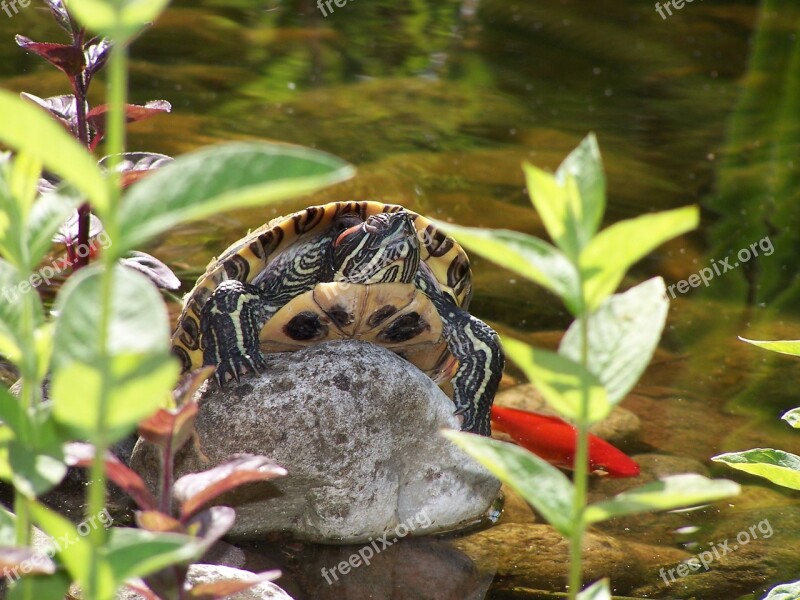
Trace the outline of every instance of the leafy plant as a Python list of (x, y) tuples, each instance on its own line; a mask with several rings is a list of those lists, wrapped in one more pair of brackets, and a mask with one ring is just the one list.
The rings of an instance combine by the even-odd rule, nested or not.
[[(170, 522), (168, 500), (153, 501), (131, 474), (107, 457), (109, 445), (131, 433), (140, 422), (168, 404), (180, 370), (169, 353), (169, 320), (161, 298), (150, 278), (119, 263), (131, 250), (181, 222), (203, 218), (222, 210), (262, 205), (311, 191), (350, 177), (354, 170), (342, 161), (324, 153), (288, 145), (260, 143), (234, 144), (200, 151), (181, 157), (123, 190), (120, 166), (124, 160), (128, 45), (138, 32), (164, 9), (167, 0), (70, 0), (68, 14), (56, 0), (48, 4), (73, 34), (85, 27), (107, 39), (108, 107), (93, 125), (105, 134), (107, 156), (102, 165), (64, 127), (32, 103), (0, 90), (0, 113), (14, 118), (0, 119), (0, 142), (16, 152), (0, 165), (0, 292), (15, 291), (16, 300), (0, 303), (0, 350), (21, 372), (21, 390), (18, 398), (0, 388), (0, 479), (11, 483), (15, 489), (14, 514), (0, 511), (0, 565), (26, 575), (9, 592), (12, 600), (63, 597), (72, 581), (79, 583), (84, 598), (110, 600), (126, 580), (151, 577), (165, 568), (195, 559), (223, 529), (225, 510), (201, 508), (219, 492), (251, 477), (275, 476), (275, 468), (243, 461), (229, 466), (230, 474), (211, 473), (199, 482), (187, 479), (170, 495), (182, 503), (179, 517)], [(72, 211), (88, 202), (101, 221), (110, 241), (97, 262), (80, 270), (58, 291), (55, 315), (48, 315), (35, 289), (42, 275), (35, 271), (55, 235)], [(108, 477), (122, 484), (146, 510), (139, 516), (150, 529), (87, 527), (85, 532), (35, 499), (62, 481), (68, 462), (90, 466), (86, 522), (95, 522), (104, 509)], [(178, 407), (145, 423), (144, 434), (156, 440), (170, 457), (186, 434), (187, 407)], [(77, 46), (87, 50), (79, 35), (69, 50), (34, 46), (40, 54), (71, 57), (62, 65), (76, 83), (76, 97), (87, 81), (79, 82)], [(54, 538), (71, 540), (69, 546), (57, 549), (52, 559), (30, 549), (32, 523)], [(59, 177), (56, 186), (38, 186), (43, 172)], [(50, 376), (50, 398), (42, 400), (42, 383)], [(74, 441), (88, 442), (79, 459)]]
[[(745, 451), (726, 453), (712, 457), (713, 461), (720, 462), (738, 470), (764, 478), (780, 486), (795, 490), (800, 490), (800, 455), (771, 448), (756, 448)], [(739, 338), (743, 341), (774, 352), (800, 357), (800, 340), (759, 341)], [(763, 600), (790, 600), (800, 597), (800, 581), (789, 584), (782, 584), (772, 589)], [(800, 406), (785, 413), (781, 418), (795, 429), (800, 429)]]
[(553, 175), (531, 165), (524, 165), (530, 198), (554, 244), (515, 231), (475, 229), (440, 223), (468, 249), (541, 285), (559, 297), (576, 319), (565, 334), (556, 353), (532, 347), (506, 336), (502, 343), (508, 356), (519, 365), (553, 408), (575, 425), (577, 440), (574, 481), (542, 459), (514, 445), (461, 432), (449, 431), (443, 433), (524, 497), (563, 535), (570, 539), (570, 571), (568, 583), (570, 598), (609, 598), (608, 586), (599, 583), (581, 592), (581, 551), (583, 536), (589, 525), (620, 515), (687, 507), (737, 494), (740, 486), (728, 480), (714, 481), (696, 474), (674, 475), (587, 507), (587, 436), (589, 426), (607, 416), (635, 384), (652, 357), (665, 322), (668, 306), (663, 280), (655, 277), (620, 294), (613, 294), (631, 266), (668, 239), (697, 227), (698, 210), (691, 206), (620, 221), (599, 232), (606, 201), (605, 178), (595, 136), (589, 135), (567, 158)]

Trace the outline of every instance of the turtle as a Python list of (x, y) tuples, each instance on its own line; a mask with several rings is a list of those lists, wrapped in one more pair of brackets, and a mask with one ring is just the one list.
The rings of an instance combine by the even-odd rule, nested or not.
[(402, 206), (371, 201), (352, 201), (313, 206), (286, 216), (275, 218), (238, 240), (212, 261), (187, 296), (171, 340), (173, 353), (180, 359), (184, 372), (207, 365), (215, 367), (215, 377), (221, 386), (242, 375), (266, 369), (266, 353), (292, 351), (325, 341), (354, 338), (377, 343), (406, 359), (450, 391), (456, 414), (463, 415), (462, 430), (490, 436), (490, 409), (505, 364), (497, 333), (467, 311), (472, 291), (471, 270), (466, 252), (430, 220)]

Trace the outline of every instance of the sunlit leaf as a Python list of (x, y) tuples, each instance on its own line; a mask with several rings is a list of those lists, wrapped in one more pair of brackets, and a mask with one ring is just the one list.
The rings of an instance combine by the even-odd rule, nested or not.
[(500, 480), (511, 487), (540, 512), (551, 525), (564, 536), (570, 536), (573, 530), (572, 516), (574, 492), (571, 482), (562, 472), (544, 460), (516, 445), (491, 439), (483, 436), (450, 430), (442, 430), (442, 434), (461, 448), (485, 467)]
[(781, 584), (771, 589), (767, 595), (762, 600), (796, 600), (800, 599), (800, 580), (792, 583)]
[(197, 402), (189, 402), (175, 409), (160, 409), (153, 415), (139, 424), (139, 432), (140, 436), (162, 449), (169, 448), (171, 453), (177, 452), (190, 438), (194, 430), (194, 425), (199, 409)]
[(724, 463), (733, 468), (765, 478), (778, 485), (792, 489), (800, 490), (800, 456), (785, 451), (768, 448), (756, 448), (740, 452), (726, 453), (711, 458), (715, 461)]
[[(156, 288), (142, 275), (130, 269), (115, 265), (114, 286), (112, 290), (110, 328), (108, 339), (108, 350), (110, 354), (169, 353), (169, 321), (165, 306)], [(102, 342), (99, 303), (103, 296), (102, 283), (102, 268), (91, 266), (81, 270), (68, 279), (58, 295), (56, 306), (60, 315), (55, 334), (56, 349), (53, 356), (54, 368), (58, 368), (75, 360), (88, 365), (97, 365), (102, 355), (100, 346)]]
[(777, 340), (773, 341), (753, 340), (747, 339), (740, 336), (739, 339), (750, 344), (769, 350), (779, 353), (796, 356), (800, 356), (800, 340)]
[(126, 192), (120, 215), (121, 231), (112, 248), (120, 255), (141, 246), (153, 237), (170, 229), (181, 222), (201, 219), (226, 210), (264, 205), (308, 193), (349, 178), (354, 174), (354, 169), (342, 160), (321, 152), (293, 145), (269, 143), (237, 143), (218, 147), (204, 149), (179, 157), (175, 161), (135, 184)]
[(605, 208), (605, 179), (598, 146), (594, 135), (589, 134), (581, 143), (563, 162), (554, 175), (528, 164), (523, 164), (530, 198), (550, 236), (556, 244), (571, 260), (576, 261), (581, 251), (591, 239), (599, 226)]
[(174, 496), (181, 504), (181, 514), (185, 518), (193, 514), (203, 506), (222, 494), (246, 483), (257, 481), (265, 481), (286, 475), (286, 470), (274, 463), (271, 459), (261, 456), (243, 454), (234, 457), (223, 463), (209, 470), (198, 473), (191, 473), (183, 476), (174, 483)]
[(155, 20), (167, 5), (170, 0), (122, 0), (115, 2), (108, 2), (104, 0), (70, 0), (68, 5), (70, 11), (78, 20), (82, 24), (94, 31), (110, 36), (116, 40), (121, 41), (133, 35), (144, 26)]
[(431, 219), (436, 225), (457, 239), (459, 243), (471, 252), (479, 255), (546, 288), (561, 298), (571, 312), (577, 313), (579, 306), (579, 283), (576, 268), (561, 251), (536, 237), (513, 231), (463, 227)]
[[(177, 379), (179, 368), (176, 362), (167, 354), (140, 354), (114, 355), (109, 365), (110, 385), (107, 397), (107, 407), (105, 419), (106, 436), (109, 441), (118, 441), (133, 431), (141, 420), (149, 416), (166, 403), (170, 389)], [(98, 434), (99, 412), (102, 393), (102, 372), (96, 366), (76, 361), (58, 369), (54, 375), (51, 394), (54, 404), (54, 414), (58, 422), (80, 437), (93, 441)]]
[(800, 428), (800, 408), (795, 408), (785, 413), (781, 418), (791, 425), (794, 429)]
[(104, 210), (108, 204), (106, 183), (93, 158), (70, 134), (37, 107), (9, 92), (0, 90), (0, 114), (14, 117), (0, 119), (0, 141), (20, 152), (24, 152), (41, 161), (45, 168), (72, 184), (79, 190), (84, 193), (96, 208)]
[(586, 509), (585, 518), (587, 523), (595, 523), (615, 517), (659, 510), (670, 510), (695, 506), (712, 502), (736, 495), (740, 492), (740, 486), (731, 480), (713, 480), (698, 474), (681, 474), (665, 477), (660, 480), (622, 493), (611, 499), (591, 505)]
[(201, 511), (185, 521), (186, 528), (194, 534), (199, 540), (204, 549), (204, 552), (225, 535), (226, 535), (234, 523), (236, 515), (233, 508), (226, 506), (212, 506)]
[(601, 579), (577, 594), (577, 600), (611, 600), (611, 594), (609, 586), (609, 579)]
[(44, 42), (36, 42), (22, 35), (16, 35), (15, 38), (18, 45), (24, 49), (41, 57), (71, 77), (75, 77), (82, 71), (85, 64), (85, 57), (83, 51), (79, 48), (72, 45)]
[(618, 222), (601, 231), (587, 246), (581, 254), (579, 262), (585, 288), (587, 309), (593, 311), (601, 304), (603, 300), (615, 291), (627, 271), (630, 267), (666, 241), (697, 227), (699, 220), (699, 210), (693, 206), (676, 209), (642, 216)]
[(586, 393), (587, 409), (586, 418), (593, 423), (606, 417), (611, 409), (605, 390), (599, 379), (580, 364), (569, 358), (546, 350), (534, 348), (512, 338), (503, 337), (502, 342), (507, 356), (519, 366), (549, 404), (562, 415), (574, 421), (578, 420), (582, 412), (581, 406)]
[[(611, 296), (588, 319), (588, 368), (602, 383), (606, 391), (609, 403), (616, 404), (630, 391), (648, 365), (657, 346), (665, 323), (669, 305), (665, 292), (663, 280), (659, 277), (645, 281), (624, 293)], [(577, 319), (570, 327), (562, 339), (559, 348), (559, 353), (577, 362), (581, 356), (581, 320)]]
[[(72, 213), (74, 213), (78, 203), (78, 199), (72, 196), (55, 192), (43, 195), (34, 204), (28, 219), (27, 232), (27, 239), (31, 265), (37, 265), (51, 248), (53, 244), (52, 240), (55, 234)], [(50, 265), (45, 265), (35, 273), (39, 281), (45, 281), (49, 286), (50, 282), (46, 280), (59, 274), (57, 270)]]

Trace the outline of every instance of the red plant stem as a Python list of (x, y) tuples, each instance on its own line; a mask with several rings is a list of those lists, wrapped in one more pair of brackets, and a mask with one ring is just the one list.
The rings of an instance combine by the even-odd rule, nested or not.
[[(84, 73), (79, 74), (70, 78), (76, 103), (76, 115), (79, 140), (87, 149), (91, 149), (86, 109), (87, 99), (87, 87), (85, 83)], [(87, 203), (83, 203), (78, 210), (78, 229), (77, 248), (88, 247), (89, 243), (91, 206)], [(81, 28), (73, 29), (72, 41), (73, 46), (83, 51), (84, 37), (85, 31)], [(89, 252), (83, 253), (78, 252), (73, 267), (74, 271), (89, 264)]]

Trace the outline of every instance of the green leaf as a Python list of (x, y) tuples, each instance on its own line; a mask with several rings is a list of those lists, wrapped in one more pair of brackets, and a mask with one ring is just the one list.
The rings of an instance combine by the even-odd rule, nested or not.
[(29, 501), (29, 508), (33, 521), (48, 535), (53, 539), (54, 548), (62, 563), (74, 579), (83, 585), (88, 578), (90, 565), (92, 564), (92, 549), (88, 539), (80, 535), (76, 526), (67, 519), (42, 505), (34, 501)]
[[(133, 431), (141, 420), (151, 415), (159, 408), (165, 405), (179, 374), (179, 366), (171, 356), (165, 353), (151, 354), (120, 354), (113, 357), (109, 368), (111, 384), (107, 400), (107, 411), (105, 417), (105, 434), (110, 442), (118, 441)], [(54, 376), (51, 394), (54, 404), (54, 414), (58, 422), (80, 437), (94, 440), (98, 433), (99, 411), (101, 400), (102, 373), (96, 366), (75, 361), (59, 369)]]
[(71, 578), (63, 571), (57, 571), (56, 573), (49, 575), (26, 576), (24, 586), (18, 583), (10, 587), (7, 600), (56, 599), (65, 598), (71, 584)]
[(795, 408), (785, 413), (781, 418), (789, 423), (792, 427), (796, 429), (800, 428), (800, 408)]
[(135, 271), (116, 265), (111, 296), (111, 314), (108, 341), (109, 362), (104, 364), (98, 304), (102, 296), (102, 270), (98, 267), (86, 267), (69, 279), (56, 300), (60, 314), (55, 331), (52, 396), (54, 403), (54, 414), (58, 421), (82, 437), (92, 439), (96, 436), (102, 395), (102, 376), (104, 367), (110, 377), (105, 417), (110, 438), (119, 439), (134, 429), (139, 420), (151, 414), (164, 403), (178, 375), (179, 367), (169, 353), (169, 326), (166, 310), (157, 290), (144, 276)]
[(9, 462), (13, 472), (12, 483), (16, 491), (31, 499), (43, 494), (59, 484), (66, 474), (67, 467), (64, 462), (63, 453), (46, 453), (38, 451), (17, 441), (13, 441), (8, 444), (9, 456)]
[(581, 273), (584, 283), (587, 310), (593, 311), (601, 304), (603, 300), (615, 291), (628, 269), (635, 263), (666, 241), (697, 227), (699, 220), (699, 210), (694, 206), (681, 208), (642, 216), (618, 222), (601, 231), (587, 246), (581, 254), (579, 261)]
[[(649, 363), (657, 346), (667, 317), (669, 302), (666, 297), (664, 282), (659, 276), (646, 281), (625, 292), (606, 299), (588, 321), (589, 350), (588, 355), (588, 369), (602, 382), (608, 397), (608, 402), (614, 405), (621, 401), (635, 384)], [(562, 339), (558, 353), (578, 362), (581, 356), (581, 320), (577, 319), (570, 327)]]
[(185, 155), (132, 186), (125, 196), (120, 213), (121, 232), (111, 247), (117, 256), (141, 246), (155, 236), (169, 230), (181, 222), (201, 219), (220, 212), (233, 209), (260, 206), (309, 193), (352, 177), (354, 169), (342, 160), (321, 152), (293, 145), (272, 143), (238, 143), (219, 147), (207, 148)]
[(119, 0), (112, 2), (105, 0), (69, 0), (69, 11), (84, 25), (92, 30), (114, 38), (118, 43), (134, 34), (145, 25), (155, 20), (168, 4), (170, 0)]
[(17, 516), (0, 505), (0, 547), (6, 547), (15, 546), (16, 542), (16, 528)]
[(763, 600), (796, 600), (800, 599), (800, 581), (795, 581), (797, 582), (781, 584), (773, 588), (769, 591), (768, 595), (763, 598)]
[[(159, 293), (146, 277), (131, 269), (116, 265), (111, 301), (110, 329), (108, 339), (108, 348), (111, 355), (128, 354), (160, 353), (163, 357), (169, 352), (169, 322), (166, 309)], [(60, 315), (56, 326), (54, 342), (53, 366), (56, 371), (74, 360), (100, 368), (99, 362), (101, 357), (100, 303), (103, 295), (102, 282), (102, 270), (100, 266), (91, 266), (81, 270), (67, 280), (57, 298), (56, 307)]]
[(562, 415), (574, 421), (579, 421), (585, 389), (587, 393), (588, 403), (587, 419), (591, 423), (601, 420), (607, 416), (611, 409), (605, 390), (599, 379), (580, 364), (567, 357), (548, 351), (534, 348), (512, 338), (504, 337), (502, 343), (507, 356), (519, 366), (544, 397), (547, 402)]
[[(29, 254), (29, 264), (35, 268), (53, 245), (52, 239), (56, 231), (67, 219), (69, 215), (78, 205), (78, 198), (56, 192), (52, 192), (40, 197), (33, 206), (27, 222), (26, 238)], [(52, 267), (46, 266), (39, 270), (40, 282), (42, 275), (50, 277), (58, 273)]]
[(800, 490), (800, 456), (785, 451), (768, 448), (756, 448), (741, 452), (726, 453), (711, 458), (715, 461), (723, 463), (733, 468), (765, 478), (778, 485), (792, 489)]
[(606, 520), (614, 517), (663, 510), (672, 510), (700, 505), (736, 495), (740, 492), (740, 487), (737, 483), (727, 480), (713, 480), (698, 474), (682, 474), (665, 477), (660, 480), (622, 493), (609, 500), (590, 505), (585, 512), (586, 522), (590, 524)]
[(501, 480), (510, 486), (539, 511), (552, 526), (564, 536), (569, 537), (573, 530), (572, 516), (574, 492), (571, 482), (562, 472), (544, 460), (516, 445), (473, 434), (443, 429), (442, 434), (461, 448)]
[(582, 591), (577, 596), (577, 600), (611, 600), (611, 596), (608, 579), (601, 579)]
[(0, 420), (7, 426), (19, 437), (23, 430), (31, 431), (31, 425), (28, 417), (22, 409), (21, 403), (20, 399), (14, 396), (5, 388), (0, 385)]
[(578, 228), (581, 233), (581, 237), (587, 241), (596, 233), (601, 223), (605, 209), (606, 195), (606, 184), (602, 161), (598, 144), (594, 133), (590, 133), (581, 142), (578, 147), (569, 154), (556, 171), (556, 178), (560, 181), (566, 181), (568, 174), (575, 178), (578, 188), (581, 205), (577, 213), (581, 217), (578, 223)]
[(184, 563), (197, 558), (202, 549), (197, 539), (187, 535), (171, 533), (158, 533), (132, 528), (112, 528), (105, 552), (105, 557), (113, 574), (115, 584), (119, 585), (129, 579), (136, 577), (144, 577), (173, 564)]
[(559, 248), (571, 259), (576, 262), (581, 251), (589, 242), (599, 226), (605, 207), (605, 178), (595, 136), (590, 134), (581, 143), (561, 164), (554, 176), (529, 164), (523, 164), (530, 198), (550, 236)]
[(551, 245), (535, 237), (509, 230), (497, 230), (463, 227), (431, 219), (434, 223), (444, 231), (458, 239), (459, 243), (467, 249), (511, 271), (539, 284), (560, 297), (571, 312), (577, 313), (579, 306), (579, 283), (577, 273), (574, 266), (564, 254)]
[(781, 340), (771, 341), (751, 340), (739, 336), (740, 340), (759, 347), (776, 352), (796, 356), (800, 356), (800, 340)]
[(23, 100), (8, 91), (0, 90), (0, 114), (14, 117), (0, 119), (0, 142), (41, 162), (45, 168), (73, 185), (84, 194), (98, 210), (105, 210), (108, 205), (108, 200), (106, 184), (102, 174), (94, 159), (80, 144), (42, 109), (31, 103)]

